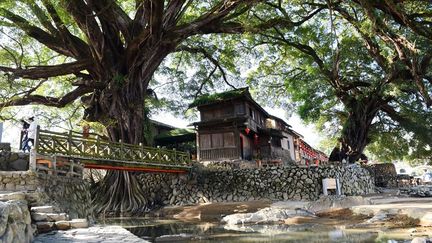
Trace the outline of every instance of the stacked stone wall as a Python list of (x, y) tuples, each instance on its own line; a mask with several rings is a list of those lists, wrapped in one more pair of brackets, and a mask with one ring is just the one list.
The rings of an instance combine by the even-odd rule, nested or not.
[(11, 152), (11, 148), (9, 143), (0, 143), (0, 171), (24, 171), (28, 170), (28, 154), (22, 153)]
[(375, 185), (379, 187), (397, 187), (398, 185), (398, 181), (397, 174), (394, 163), (383, 163), (381, 164), (373, 164), (365, 166), (365, 168), (369, 170), (370, 174), (375, 178)]
[(70, 218), (93, 218), (93, 209), (91, 203), (90, 184), (81, 178), (61, 176), (57, 176), (46, 174), (42, 174), (29, 171), (0, 171), (0, 191), (6, 191), (10, 192), (19, 191), (40, 192), (39, 202), (33, 202), (37, 204), (51, 203), (59, 207), (60, 209), (69, 214)]
[(234, 201), (257, 200), (263, 199), (276, 200), (317, 200), (322, 192), (322, 179), (327, 178), (339, 178), (342, 186), (342, 193), (346, 195), (361, 195), (374, 192), (374, 181), (367, 170), (357, 166), (346, 167), (340, 166), (328, 166), (324, 167), (312, 167), (308, 168), (294, 167), (274, 167), (226, 170), (202, 168), (190, 174), (179, 175), (173, 174), (141, 174), (139, 177), (147, 196), (153, 205), (183, 205), (208, 202)]
[(27, 171), (0, 171), (0, 191), (32, 191), (36, 190), (38, 182), (37, 174)]
[(80, 218), (93, 218), (93, 209), (90, 191), (90, 184), (81, 178), (49, 175), (45, 174), (38, 174), (38, 188), (44, 192), (47, 196), (48, 200), (58, 206), (62, 211), (67, 213), (71, 219)]

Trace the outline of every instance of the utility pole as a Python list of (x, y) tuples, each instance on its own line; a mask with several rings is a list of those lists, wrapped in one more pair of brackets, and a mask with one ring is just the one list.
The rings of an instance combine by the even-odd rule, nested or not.
[(0, 143), (2, 141), (2, 137), (3, 127), (3, 122), (0, 122)]

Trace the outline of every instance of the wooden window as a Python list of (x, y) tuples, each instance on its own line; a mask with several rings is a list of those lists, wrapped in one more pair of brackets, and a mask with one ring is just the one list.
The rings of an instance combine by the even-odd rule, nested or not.
[(252, 119), (255, 119), (255, 113), (253, 109), (251, 108), (249, 108), (249, 114)]
[(213, 114), (212, 111), (202, 111), (202, 120), (204, 121), (211, 120), (213, 118)]
[(200, 145), (201, 149), (207, 149), (211, 148), (211, 135), (209, 134), (201, 134), (200, 137)]
[(271, 140), (271, 142), (272, 146), (277, 147), (281, 147), (281, 139), (276, 137), (272, 137)]
[(218, 118), (222, 117), (222, 109), (220, 108), (218, 108), (213, 111), (214, 113), (214, 118)]
[(232, 106), (228, 106), (223, 109), (223, 113), (224, 117), (231, 117), (233, 114), (233, 108)]
[(239, 115), (244, 114), (245, 114), (245, 108), (244, 103), (237, 103), (239, 104), (235, 104), (235, 114)]
[(216, 134), (212, 134), (211, 137), (212, 144), (212, 148), (219, 148), (223, 147), (223, 134), (221, 133), (214, 133)]
[(227, 132), (229, 133), (224, 133), (223, 136), (224, 143), (224, 147), (235, 147), (234, 134), (233, 132)]

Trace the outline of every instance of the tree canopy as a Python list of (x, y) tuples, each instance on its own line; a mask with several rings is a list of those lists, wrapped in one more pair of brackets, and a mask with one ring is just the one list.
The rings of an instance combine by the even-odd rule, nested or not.
[[(430, 96), (432, 88), (430, 57), (430, 17), (431, 5), (421, 1), (404, 1), (400, 3), (390, 1), (380, 4), (371, 5), (369, 1), (348, 1), (336, 2), (316, 1), (312, 3), (302, 3), (306, 7), (321, 7), (327, 9), (306, 23), (287, 32), (276, 27), (262, 33), (260, 38), (255, 41), (255, 45), (264, 45), (268, 46), (259, 54), (264, 57), (254, 75), (250, 76), (250, 82), (271, 95), (286, 97), (297, 106), (300, 116), (307, 121), (316, 123), (330, 135), (339, 137), (344, 156), (353, 161), (357, 159), (368, 144), (373, 144), (371, 151), (383, 158), (395, 158), (402, 159), (401, 153), (414, 155), (431, 154), (432, 130), (429, 124), (432, 117)], [(401, 149), (396, 152), (394, 148), (402, 144)], [(393, 150), (393, 157), (385, 151)], [(391, 137), (394, 143), (388, 143)]]

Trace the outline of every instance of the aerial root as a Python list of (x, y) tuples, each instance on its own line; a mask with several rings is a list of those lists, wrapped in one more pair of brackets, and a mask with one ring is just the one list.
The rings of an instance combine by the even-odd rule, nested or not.
[(118, 216), (136, 214), (141, 214), (148, 210), (148, 202), (145, 197), (144, 192), (141, 187), (141, 185), (137, 179), (135, 174), (123, 171), (109, 171), (104, 178), (93, 190), (93, 203), (95, 206), (95, 211), (97, 215), (104, 216), (110, 215), (111, 216)]

